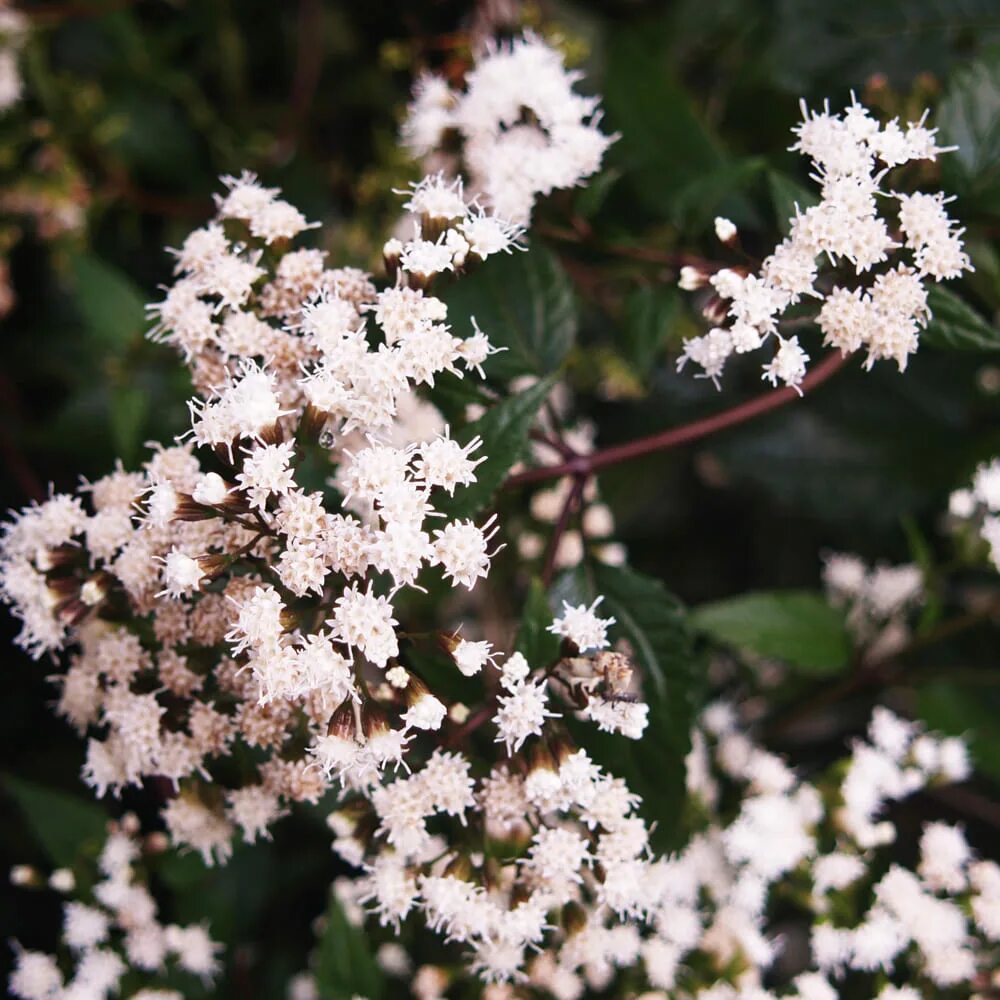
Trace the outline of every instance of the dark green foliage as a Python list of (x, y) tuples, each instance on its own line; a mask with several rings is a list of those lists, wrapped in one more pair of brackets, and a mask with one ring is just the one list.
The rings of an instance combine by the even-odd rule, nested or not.
[[(736, 0), (611, 4), (582, 0), (544, 9), (585, 73), (581, 87), (603, 96), (605, 128), (619, 134), (592, 183), (537, 205), (527, 251), (500, 258), (443, 291), (457, 336), (470, 335), (473, 316), (501, 352), (486, 361), (487, 380), (444, 378), (431, 390), (458, 441), (485, 438), (476, 486), (457, 490), (448, 513), (478, 518), (496, 508), (506, 549), (470, 606), (442, 608), (445, 587), (400, 597), (401, 616), (412, 633), (454, 628), (478, 614), (539, 667), (558, 656), (558, 640), (545, 630), (562, 599), (590, 602), (597, 593), (636, 657), (651, 718), (639, 743), (572, 723), (584, 747), (639, 792), (659, 849), (682, 840), (683, 761), (692, 719), (706, 696), (709, 655), (719, 650), (740, 666), (725, 681), (740, 695), (751, 683), (745, 663), (773, 657), (791, 668), (772, 701), (783, 709), (820, 702), (833, 686), (858, 681), (851, 694), (780, 749), (810, 767), (834, 758), (879, 700), (971, 740), (981, 797), (995, 797), (1000, 768), (996, 619), (984, 614), (970, 630), (947, 632), (973, 602), (996, 594), (996, 576), (963, 562), (941, 527), (948, 494), (1000, 449), (1000, 256), (1000, 20), (995, 0)], [(220, 0), (175, 4), (89, 1), (41, 5), (22, 62), (28, 97), (0, 121), (0, 188), (59, 195), (83, 213), (80, 229), (52, 237), (35, 217), (9, 214), (0, 219), (0, 245), (18, 301), (4, 321), (4, 362), (0, 376), (0, 509), (108, 472), (117, 456), (134, 468), (148, 440), (168, 441), (187, 430), (188, 377), (172, 350), (148, 342), (144, 306), (172, 276), (173, 248), (210, 216), (218, 175), (252, 168), (320, 223), (330, 263), (378, 270), (382, 243), (398, 219), (397, 189), (419, 174), (395, 139), (415, 68), (463, 69), (474, 5), (273, 3)], [(928, 105), (941, 142), (961, 147), (935, 167), (903, 175), (900, 186), (951, 192), (977, 272), (931, 290), (933, 318), (905, 375), (883, 361), (866, 375), (858, 359), (805, 400), (692, 445), (605, 470), (598, 479), (632, 569), (587, 564), (546, 591), (517, 551), (531, 492), (500, 487), (535, 445), (528, 436), (548, 388), (561, 378), (573, 392), (572, 412), (594, 423), (598, 449), (707, 416), (763, 391), (756, 359), (730, 364), (721, 391), (674, 369), (679, 339), (707, 328), (700, 297), (676, 289), (679, 267), (691, 257), (716, 266), (752, 266), (786, 234), (788, 217), (817, 197), (803, 162), (788, 150), (799, 99), (842, 106), (851, 90), (880, 111), (912, 118)], [(162, 857), (153, 881), (172, 920), (209, 918), (232, 958), (215, 996), (278, 998), (313, 946), (309, 924), (325, 914), (315, 970), (325, 998), (402, 996), (376, 969), (372, 943), (392, 935), (355, 930), (325, 891), (335, 870), (321, 808), (303, 807), (277, 827), (274, 843), (240, 846), (227, 868), (206, 869), (195, 855)], [(0, 871), (17, 862), (65, 864), (97, 847), (105, 818), (134, 808), (149, 826), (161, 803), (157, 788), (129, 789), (121, 803), (57, 791), (77, 780), (83, 744), (51, 711), (53, 665), (29, 661), (6, 642), (16, 627), (0, 613), (7, 685), (2, 706), (6, 812)], [(919, 560), (933, 589), (916, 648), (867, 677), (845, 635), (843, 618), (818, 598), (821, 552), (856, 551), (872, 562)], [(484, 685), (461, 676), (431, 638), (404, 642), (406, 662), (442, 695), (474, 704)], [(0, 936), (48, 948), (55, 923), (13, 898), (0, 904)], [(720, 213), (739, 223), (740, 250), (721, 248), (711, 228)], [(973, 816), (958, 815), (981, 851), (995, 853), (995, 833)], [(803, 324), (799, 335), (814, 363), (825, 354), (817, 331)], [(465, 420), (469, 403), (487, 407), (478, 421)], [(541, 380), (526, 390), (509, 382), (522, 375)], [(427, 961), (455, 961), (455, 949), (426, 956)]]
[(762, 656), (778, 658), (804, 672), (820, 676), (839, 673), (847, 667), (850, 653), (850, 644), (843, 613), (831, 607), (822, 594), (802, 591), (777, 591), (752, 593), (700, 606), (692, 611), (691, 620), (694, 627), (724, 644)]
[(690, 747), (690, 730), (707, 689), (706, 662), (696, 650), (686, 613), (678, 600), (659, 581), (627, 569), (591, 563), (563, 577), (551, 594), (556, 600), (590, 604), (596, 595), (604, 595), (597, 613), (616, 618), (609, 635), (626, 641), (640, 671), (642, 696), (649, 706), (648, 726), (640, 742), (599, 732), (591, 723), (579, 723), (573, 728), (581, 744), (601, 765), (626, 778), (631, 789), (643, 797), (641, 811), (647, 823), (656, 824), (650, 839), (656, 849), (663, 852), (680, 845), (679, 825), (684, 794), (684, 759)]

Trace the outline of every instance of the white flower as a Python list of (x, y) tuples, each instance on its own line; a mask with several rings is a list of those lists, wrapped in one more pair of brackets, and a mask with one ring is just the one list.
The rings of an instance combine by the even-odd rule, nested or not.
[(556, 713), (548, 711), (544, 679), (533, 682), (523, 681), (511, 687), (508, 693), (498, 698), (498, 710), (494, 720), (499, 730), (495, 741), (506, 743), (508, 754), (517, 751), (529, 736), (540, 734), (546, 718), (556, 717)]
[(487, 641), (472, 642), (460, 638), (452, 652), (452, 656), (460, 672), (465, 676), (470, 677), (480, 672), (485, 665), (493, 661), (492, 644)]
[(787, 386), (798, 388), (806, 372), (806, 363), (809, 359), (799, 345), (797, 336), (782, 340), (779, 336), (779, 348), (771, 362), (764, 366), (762, 378), (770, 381), (772, 385), (776, 385), (779, 380)]
[(724, 217), (716, 217), (714, 221), (714, 228), (717, 238), (724, 243), (728, 243), (735, 239), (737, 232), (737, 227), (732, 221)]
[(426, 730), (436, 730), (440, 728), (447, 713), (445, 706), (439, 699), (428, 693), (424, 693), (407, 711), (403, 717), (404, 724), (409, 727)]
[(431, 549), (431, 561), (442, 566), (446, 577), (451, 577), (456, 585), (461, 584), (471, 590), (478, 579), (485, 577), (488, 573), (491, 554), (487, 550), (488, 542), (498, 529), (494, 525), (495, 515), (480, 530), (471, 520), (450, 522), (445, 528), (436, 530)]
[[(827, 343), (847, 354), (867, 347), (866, 369), (882, 358), (893, 359), (902, 371), (918, 345), (919, 332), (929, 318), (924, 280), (953, 278), (972, 268), (960, 236), (944, 207), (949, 199), (940, 194), (901, 194), (881, 188), (889, 167), (917, 159), (935, 159), (942, 150), (922, 121), (903, 128), (896, 119), (882, 126), (854, 100), (842, 115), (809, 111), (804, 104), (794, 149), (810, 157), (823, 195), (819, 204), (795, 212), (788, 235), (764, 261), (759, 275), (742, 275), (731, 269), (718, 270), (709, 280), (723, 302), (728, 301), (729, 328), (719, 327), (686, 342), (677, 367), (691, 359), (717, 384), (728, 355), (755, 350), (778, 331), (778, 323), (783, 312), (807, 296), (821, 303), (817, 318)], [(808, 359), (795, 338), (780, 337), (776, 355), (763, 369), (763, 377), (773, 384), (800, 386)], [(818, 289), (819, 263), (848, 261), (859, 279), (892, 256), (903, 258), (895, 267), (876, 274), (873, 282)], [(878, 213), (888, 193), (898, 204), (898, 219), (906, 244), (900, 245), (890, 236), (890, 224)], [(715, 219), (717, 237), (728, 245), (736, 239), (736, 228), (728, 219)], [(691, 291), (701, 286), (704, 277), (690, 268), (681, 273), (681, 286)], [(707, 314), (718, 314), (718, 303), (709, 303)]]
[(604, 598), (599, 595), (589, 607), (583, 604), (574, 607), (564, 600), (562, 616), (555, 618), (547, 630), (556, 635), (568, 639), (576, 645), (581, 653), (608, 647), (607, 628), (615, 623), (615, 618), (601, 619), (595, 614), (595, 610)]
[(370, 583), (368, 590), (361, 592), (355, 583), (351, 588), (345, 590), (335, 603), (333, 618), (327, 622), (339, 639), (363, 653), (377, 666), (384, 667), (388, 660), (398, 654), (398, 643), (395, 631), (396, 621), (392, 616), (392, 606), (386, 597), (373, 595)]
[(173, 598), (177, 598), (189, 594), (200, 586), (201, 581), (207, 577), (197, 559), (191, 557), (173, 546), (163, 561), (163, 577), (166, 587), (160, 594), (166, 594)]

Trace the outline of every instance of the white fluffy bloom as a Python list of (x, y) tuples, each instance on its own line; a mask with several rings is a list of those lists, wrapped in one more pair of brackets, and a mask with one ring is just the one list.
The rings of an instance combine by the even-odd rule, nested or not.
[(546, 718), (555, 717), (556, 713), (550, 712), (547, 707), (548, 702), (544, 679), (535, 682), (523, 681), (511, 687), (508, 693), (498, 698), (498, 710), (494, 720), (498, 729), (497, 742), (505, 742), (508, 753), (516, 752), (529, 736), (540, 734)]
[[(803, 120), (794, 130), (798, 140), (792, 148), (811, 158), (823, 196), (818, 205), (796, 210), (789, 235), (764, 261), (759, 275), (743, 275), (725, 268), (708, 279), (728, 312), (729, 324), (687, 341), (677, 367), (692, 361), (717, 384), (729, 355), (759, 349), (767, 340), (778, 338), (773, 359), (762, 367), (765, 380), (798, 388), (805, 375), (808, 358), (795, 337), (786, 338), (777, 333), (781, 315), (805, 296), (819, 302), (817, 321), (828, 344), (848, 353), (867, 348), (866, 368), (883, 358), (895, 360), (901, 371), (918, 345), (920, 331), (929, 319), (925, 281), (955, 278), (972, 267), (958, 231), (944, 208), (948, 200), (942, 194), (902, 194), (882, 189), (887, 167), (922, 159), (934, 160), (942, 150), (922, 121), (903, 128), (896, 119), (882, 126), (856, 100), (840, 115), (810, 111), (802, 104)], [(877, 271), (870, 285), (818, 287), (819, 262), (848, 263), (859, 279), (895, 258), (903, 258), (896, 266)], [(890, 224), (879, 213), (879, 207), (896, 203), (904, 245), (892, 239)], [(736, 229), (730, 221), (719, 217), (715, 223), (717, 237), (726, 245), (735, 242)], [(705, 280), (689, 268), (681, 274), (681, 286), (693, 291)]]
[(473, 676), (480, 672), (485, 665), (493, 661), (492, 644), (486, 641), (475, 642), (459, 639), (452, 652), (452, 656), (460, 672), (467, 677)]
[[(535, 199), (556, 189), (570, 187), (597, 171), (611, 139), (599, 131), (597, 101), (574, 93), (573, 86), (579, 75), (565, 70), (559, 53), (533, 34), (506, 43), (494, 44), (478, 55), (473, 69), (467, 74), (464, 92), (455, 92), (439, 79), (427, 76), (419, 79), (403, 130), (404, 140), (417, 155), (426, 155), (441, 145), (446, 130), (456, 131), (461, 136), (463, 160), (474, 187), (497, 212), (518, 223), (529, 219)], [(465, 234), (476, 253), (493, 249), (499, 238), (478, 231)], [(413, 195), (419, 211), (433, 191), (417, 189)], [(451, 191), (440, 181), (433, 190), (434, 198), (442, 198)]]
[(558, 636), (568, 639), (576, 645), (581, 653), (608, 647), (607, 628), (615, 623), (615, 618), (601, 619), (595, 614), (595, 610), (604, 598), (599, 596), (588, 606), (582, 604), (575, 607), (564, 601), (562, 616), (554, 619), (548, 630)]

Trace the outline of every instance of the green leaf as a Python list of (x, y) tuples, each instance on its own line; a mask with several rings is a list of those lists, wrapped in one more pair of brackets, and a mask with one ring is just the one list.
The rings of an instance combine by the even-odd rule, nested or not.
[(680, 297), (676, 288), (652, 287), (640, 287), (631, 293), (625, 303), (625, 313), (622, 331), (622, 345), (628, 358), (643, 376), (650, 373), (657, 358), (669, 340), (671, 329), (677, 322), (682, 312)]
[(995, 685), (962, 685), (948, 681), (936, 681), (921, 686), (918, 695), (918, 710), (921, 718), (929, 728), (951, 735), (964, 737), (968, 740), (975, 768), (982, 773), (1000, 782), (1000, 735), (996, 727), (997, 713), (1000, 709), (1000, 689)]
[(602, 171), (588, 181), (577, 193), (574, 200), (575, 213), (584, 219), (590, 220), (597, 216), (608, 197), (612, 189), (622, 177), (622, 170), (611, 168)]
[(952, 292), (939, 286), (932, 286), (928, 292), (928, 305), (933, 315), (920, 339), (922, 344), (949, 350), (1000, 350), (1000, 330), (988, 322), (963, 300)]
[(107, 350), (120, 350), (122, 346), (141, 336), (148, 325), (145, 316), (145, 300), (139, 288), (121, 271), (94, 256), (81, 253), (71, 256), (71, 265), (78, 308), (88, 332), (94, 343)]
[(786, 236), (790, 229), (790, 220), (796, 216), (796, 206), (803, 212), (808, 208), (818, 204), (819, 198), (815, 192), (804, 187), (785, 174), (771, 169), (767, 175), (768, 183), (778, 228)]
[(477, 454), (488, 456), (476, 469), (477, 482), (467, 487), (459, 487), (453, 498), (442, 496), (437, 503), (438, 508), (452, 517), (469, 517), (487, 506), (503, 482), (512, 466), (523, 458), (527, 449), (528, 435), (537, 412), (555, 382), (554, 376), (538, 382), (523, 392), (497, 403), (478, 420), (466, 426), (454, 437), (465, 445), (478, 434), (484, 442)]
[(37, 839), (54, 864), (59, 867), (70, 867), (83, 850), (89, 848), (96, 850), (105, 838), (108, 818), (102, 809), (91, 800), (48, 788), (19, 778), (8, 776), (4, 779), (4, 787), (17, 804)]
[(531, 583), (522, 613), (520, 627), (515, 644), (515, 649), (522, 654), (533, 667), (544, 667), (556, 659), (559, 654), (560, 639), (548, 630), (553, 620), (553, 611), (544, 587), (539, 580), (533, 579)]
[(149, 401), (150, 397), (148, 389), (131, 383), (115, 385), (111, 392), (109, 402), (112, 433), (117, 453), (127, 466), (135, 462), (139, 454), (140, 446), (143, 440), (146, 418), (149, 411)]
[(548, 375), (560, 367), (576, 339), (578, 320), (572, 284), (556, 257), (544, 248), (536, 246), (527, 252), (518, 252), (493, 258), (478, 271), (452, 286), (445, 294), (452, 326), (460, 335), (471, 332), (473, 316), (494, 346), (505, 349), (487, 360), (485, 370), (502, 382), (523, 374)]
[(981, 208), (1000, 206), (1000, 53), (993, 53), (991, 57), (968, 64), (954, 73), (936, 116), (939, 132), (938, 140), (941, 145), (953, 145), (959, 148), (942, 159), (942, 168), (946, 186), (960, 191), (964, 197), (977, 202)]
[(315, 974), (320, 996), (325, 1000), (349, 1000), (356, 995), (372, 1000), (377, 1000), (385, 994), (384, 980), (372, 954), (372, 948), (364, 931), (349, 923), (338, 900), (332, 894), (325, 917), (325, 926), (315, 953)]
[(650, 840), (657, 851), (668, 851), (679, 846), (679, 823), (685, 795), (685, 758), (690, 748), (690, 733), (705, 693), (705, 665), (695, 649), (683, 606), (659, 581), (625, 568), (597, 565), (563, 576), (552, 592), (553, 599), (590, 603), (599, 594), (604, 598), (598, 609), (602, 616), (616, 618), (610, 632), (613, 639), (626, 639), (631, 646), (641, 675), (643, 697), (649, 707), (649, 721), (643, 737), (639, 741), (601, 732), (588, 722), (572, 726), (596, 761), (626, 779), (631, 789), (643, 797), (642, 814), (654, 824)]
[(846, 668), (850, 660), (851, 647), (842, 612), (830, 606), (821, 595), (806, 591), (775, 591), (752, 593), (698, 607), (691, 612), (692, 625), (718, 641), (757, 654), (781, 659), (807, 673), (823, 676), (837, 673)]
[(610, 126), (621, 133), (618, 141), (611, 147), (610, 158), (624, 165), (627, 178), (648, 208), (668, 217), (674, 217), (677, 196), (685, 187), (724, 166), (725, 159), (719, 143), (697, 116), (688, 95), (671, 73), (665, 31), (656, 24), (641, 27), (633, 25), (613, 32), (609, 41), (604, 103)]
[(732, 199), (743, 191), (767, 166), (762, 158), (742, 158), (730, 163), (726, 163), (691, 180), (678, 189), (673, 198), (673, 216), (679, 226), (690, 231), (697, 231), (707, 228), (713, 219), (726, 205), (738, 210), (738, 214), (743, 215), (749, 210), (743, 205), (734, 205)]

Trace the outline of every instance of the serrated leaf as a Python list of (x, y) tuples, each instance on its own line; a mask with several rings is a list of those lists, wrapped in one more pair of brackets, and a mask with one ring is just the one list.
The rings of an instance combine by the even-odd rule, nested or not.
[(325, 926), (314, 955), (316, 983), (322, 1000), (350, 1000), (357, 995), (370, 1000), (376, 1000), (385, 995), (385, 982), (372, 954), (372, 947), (363, 930), (349, 923), (338, 900), (332, 894), (325, 917)]
[(1000, 350), (1000, 330), (984, 318), (956, 294), (940, 286), (932, 286), (928, 292), (928, 305), (933, 316), (920, 337), (922, 344), (949, 350)]
[(648, 30), (633, 25), (614, 31), (609, 42), (607, 77), (604, 90), (604, 102), (610, 126), (620, 133), (618, 141), (611, 147), (609, 158), (623, 165), (627, 179), (647, 207), (669, 217), (673, 217), (676, 196), (685, 186), (723, 166), (725, 161), (719, 144), (695, 113), (688, 95), (670, 72), (666, 55), (667, 39), (658, 25), (645, 26)]
[(942, 168), (948, 187), (957, 187), (964, 197), (978, 201), (982, 207), (996, 206), (1000, 200), (1000, 55), (994, 53), (991, 57), (970, 63), (954, 73), (936, 114), (940, 145), (955, 145), (958, 149), (943, 158)]
[(543, 667), (555, 660), (559, 653), (560, 639), (548, 630), (553, 620), (553, 612), (545, 588), (539, 580), (533, 579), (529, 588), (522, 613), (520, 626), (514, 648), (522, 654), (533, 667)]
[(524, 374), (545, 376), (559, 369), (575, 340), (578, 324), (576, 305), (572, 284), (556, 257), (543, 247), (536, 246), (528, 251), (494, 257), (473, 274), (468, 275), (445, 292), (451, 326), (461, 335), (471, 332), (473, 317), (494, 346), (505, 349), (486, 360), (485, 371), (502, 382)]
[(622, 335), (623, 346), (628, 358), (642, 375), (648, 375), (661, 351), (669, 340), (671, 330), (681, 314), (680, 296), (675, 288), (651, 287), (641, 287), (632, 292), (626, 301)]
[(617, 619), (609, 631), (613, 639), (626, 638), (633, 651), (641, 674), (642, 694), (649, 707), (649, 723), (640, 741), (600, 732), (588, 722), (573, 726), (587, 750), (599, 763), (626, 779), (631, 789), (643, 797), (642, 814), (652, 823), (651, 842), (657, 851), (667, 851), (678, 847), (678, 825), (685, 794), (685, 758), (690, 748), (690, 732), (704, 696), (705, 665), (695, 649), (683, 606), (659, 581), (626, 568), (598, 565), (564, 575), (551, 592), (553, 599), (590, 603), (598, 594), (604, 597), (599, 613)]
[(782, 660), (806, 673), (823, 676), (837, 673), (846, 668), (850, 660), (851, 646), (842, 611), (831, 607), (821, 595), (806, 591), (774, 591), (752, 593), (700, 606), (691, 611), (691, 625), (721, 642), (739, 649)]
[(102, 809), (92, 801), (8, 775), (3, 782), (5, 789), (16, 802), (28, 824), (52, 862), (59, 867), (71, 866), (83, 850), (90, 848), (96, 850), (105, 837), (108, 818)]
[(87, 330), (94, 342), (105, 348), (118, 350), (124, 345), (142, 335), (147, 325), (145, 314), (145, 300), (139, 288), (124, 274), (116, 268), (94, 256), (81, 253), (71, 257), (76, 302)]
[(437, 502), (438, 508), (452, 517), (469, 517), (487, 506), (513, 466), (524, 457), (527, 450), (528, 435), (538, 409), (550, 391), (555, 380), (554, 376), (538, 382), (523, 392), (503, 400), (492, 407), (478, 420), (465, 426), (455, 437), (464, 445), (478, 435), (482, 438), (483, 444), (473, 457), (485, 455), (487, 459), (476, 468), (476, 482), (468, 487), (459, 487), (452, 498), (441, 496)]

